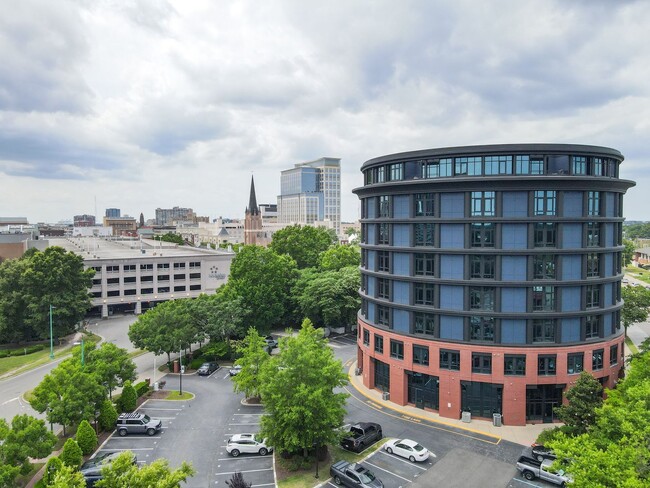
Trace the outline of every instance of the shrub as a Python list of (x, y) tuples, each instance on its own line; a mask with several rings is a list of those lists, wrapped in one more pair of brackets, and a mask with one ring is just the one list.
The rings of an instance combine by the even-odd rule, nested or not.
[(137, 403), (137, 396), (136, 391), (131, 382), (128, 381), (124, 384), (121, 396), (119, 401), (122, 412), (132, 412), (136, 409)]
[(83, 454), (86, 455), (91, 454), (97, 446), (98, 439), (94, 429), (87, 420), (83, 420), (79, 426), (75, 437), (79, 446), (81, 449)]
[(576, 435), (575, 429), (570, 426), (563, 425), (544, 430), (539, 434), (536, 440), (536, 443), (545, 445), (555, 439), (559, 433), (563, 433), (568, 436), (572, 436)]
[(10, 351), (6, 350), (0, 350), (0, 358), (5, 358), (9, 356)]
[(45, 486), (49, 485), (53, 480), (55, 473), (60, 470), (63, 465), (62, 460), (58, 457), (51, 457), (47, 462), (42, 480)]
[(81, 463), (83, 457), (83, 453), (76, 440), (69, 438), (65, 443), (60, 457), (63, 464), (72, 467), (79, 467)]
[(106, 399), (102, 403), (100, 407), (100, 411), (98, 420), (101, 428), (105, 431), (111, 431), (115, 428), (115, 424), (118, 418), (118, 414), (113, 404), (110, 400)]
[(147, 381), (144, 381), (137, 383), (134, 387), (138, 398), (142, 396), (148, 392), (150, 388), (149, 386), (149, 382)]
[(193, 359), (190, 364), (190, 369), (194, 370), (199, 368), (204, 362), (206, 362), (205, 358), (201, 357), (195, 359)]
[(226, 481), (226, 485), (230, 488), (251, 488), (253, 483), (245, 481), (243, 476), (241, 472), (236, 472), (232, 475), (231, 479)]

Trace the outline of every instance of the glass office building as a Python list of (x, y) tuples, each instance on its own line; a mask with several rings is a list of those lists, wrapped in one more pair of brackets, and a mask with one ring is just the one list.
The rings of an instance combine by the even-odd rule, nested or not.
[(358, 317), (358, 363), (365, 387), (388, 391), (392, 402), (436, 410), (444, 417), (459, 418), (464, 410), (476, 417), (491, 418), (494, 413), (502, 414), (504, 422), (511, 425), (554, 421), (553, 408), (562, 402), (562, 392), (575, 381), (581, 371), (589, 371), (607, 387), (614, 386), (622, 370), (624, 334), (620, 319), (621, 306), (623, 195), (635, 182), (618, 179), (622, 153), (610, 148), (564, 144), (516, 144), (432, 149), (379, 157), (363, 163), (364, 186), (353, 190), (361, 200), (362, 222), (361, 310)]

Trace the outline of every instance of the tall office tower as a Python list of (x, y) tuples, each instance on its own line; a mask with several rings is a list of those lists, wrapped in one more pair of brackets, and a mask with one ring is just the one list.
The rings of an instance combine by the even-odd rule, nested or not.
[(171, 225), (175, 221), (192, 221), (195, 219), (195, 215), (192, 209), (190, 208), (173, 207), (172, 209), (165, 209), (157, 208), (155, 211), (155, 221), (156, 225)]
[(105, 214), (106, 217), (113, 218), (120, 218), (121, 216), (121, 210), (117, 208), (107, 208)]
[(361, 200), (362, 222), (361, 311), (358, 317), (358, 362), (365, 386), (389, 392), (390, 401), (438, 411), (442, 417), (459, 418), (462, 411), (484, 419), (500, 413), (507, 425), (554, 421), (554, 408), (562, 403), (564, 393), (584, 370), (590, 372), (606, 387), (612, 388), (622, 373), (624, 334), (620, 318), (621, 308), (623, 195), (635, 182), (619, 179), (620, 152), (610, 148), (565, 144), (514, 144), (433, 149), (378, 157), (363, 164), (364, 186), (354, 190)]
[(281, 176), (281, 193), (278, 197), (278, 222), (282, 223), (313, 224), (317, 222), (329, 221), (338, 234), (340, 230), (341, 215), (340, 178), (340, 158), (324, 157), (314, 161), (295, 164), (294, 168), (282, 171)]

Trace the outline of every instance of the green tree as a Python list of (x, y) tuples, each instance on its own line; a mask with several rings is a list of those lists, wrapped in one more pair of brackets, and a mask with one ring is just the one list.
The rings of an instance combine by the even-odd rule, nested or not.
[(179, 245), (183, 245), (186, 243), (185, 242), (182, 236), (171, 232), (169, 232), (165, 234), (160, 236), (153, 236), (153, 240), (156, 240), (166, 242), (175, 243)]
[(337, 271), (346, 267), (359, 267), (361, 254), (359, 246), (354, 245), (336, 245), (322, 252), (319, 257), (319, 268), (325, 271)]
[(575, 384), (567, 391), (566, 396), (568, 403), (555, 408), (555, 412), (558, 418), (571, 428), (574, 433), (579, 434), (585, 433), (589, 427), (595, 423), (596, 417), (596, 409), (602, 405), (603, 401), (603, 386), (589, 372), (583, 371), (580, 375)]
[(647, 320), (650, 306), (650, 290), (640, 286), (633, 287), (629, 286), (623, 286), (621, 291), (624, 304), (621, 310), (621, 321), (625, 327), (626, 333), (628, 327), (633, 324)]
[(52, 481), (46, 486), (49, 488), (85, 488), (87, 485), (86, 481), (82, 473), (76, 470), (76, 467), (63, 465), (61, 468), (54, 473)]
[(64, 444), (63, 450), (60, 455), (60, 459), (64, 465), (76, 468), (79, 467), (83, 458), (83, 454), (81, 449), (76, 440), (69, 438)]
[(96, 432), (87, 420), (83, 420), (80, 424), (77, 430), (75, 438), (84, 455), (88, 455), (92, 453), (95, 449), (97, 447), (98, 439)]
[(236, 471), (229, 480), (226, 480), (226, 485), (230, 488), (252, 488), (252, 483), (245, 481), (245, 480), (241, 472)]
[(361, 304), (358, 292), (360, 285), (360, 275), (357, 267), (347, 267), (339, 270), (319, 273), (300, 280), (299, 285), (294, 287), (297, 301), (303, 316), (307, 317), (316, 325), (333, 327), (348, 326), (354, 323)]
[(49, 484), (54, 482), (54, 478), (56, 473), (64, 466), (62, 462), (59, 457), (56, 456), (49, 458), (46, 464), (43, 479), (45, 486), (49, 486)]
[(263, 337), (259, 335), (256, 329), (250, 328), (248, 333), (238, 351), (242, 356), (234, 363), (243, 367), (240, 373), (233, 377), (233, 387), (235, 392), (243, 392), (247, 398), (254, 398), (259, 397), (260, 385), (260, 376), (263, 365), (271, 358), (265, 349), (266, 343)]
[(336, 243), (336, 239), (331, 236), (327, 229), (320, 227), (293, 225), (280, 230), (274, 233), (270, 247), (274, 251), (278, 254), (290, 256), (296, 263), (299, 269), (314, 267), (318, 266), (319, 255), (331, 246)]
[(137, 394), (133, 386), (129, 380), (124, 385), (120, 399), (119, 403), (121, 408), (123, 412), (132, 412), (136, 409), (137, 405)]
[(89, 372), (94, 373), (105, 388), (110, 398), (112, 399), (112, 392), (116, 387), (123, 386), (126, 381), (135, 381), (137, 377), (136, 372), (136, 365), (129, 356), (127, 350), (109, 342), (105, 342), (98, 348), (91, 346), (86, 356), (85, 362), (85, 366)]
[[(16, 340), (45, 339), (49, 337), (49, 322), (50, 304), (54, 307), (52, 311), (54, 337), (60, 337), (74, 331), (74, 326), (82, 319), (91, 305), (91, 298), (88, 292), (94, 273), (93, 269), (84, 270), (83, 258), (54, 245), (42, 252), (35, 250), (24, 255), (17, 264), (9, 260), (0, 265), (0, 315), (1, 319), (0, 331), (13, 330), (11, 339)], [(9, 300), (15, 300), (12, 304)]]
[(623, 229), (625, 237), (628, 239), (646, 239), (650, 238), (650, 223), (642, 223), (638, 224), (624, 225)]
[(19, 473), (26, 474), (31, 470), (30, 458), (36, 459), (46, 457), (51, 453), (57, 438), (49, 432), (43, 420), (26, 415), (17, 415), (13, 419), (10, 426), (4, 419), (0, 419), (0, 467), (0, 486), (11, 486), (14, 479)]
[(118, 414), (111, 400), (106, 399), (101, 403), (98, 420), (100, 427), (105, 431), (111, 431), (115, 428), (115, 424), (118, 418)]
[(624, 250), (622, 254), (623, 262), (623, 266), (629, 266), (634, 256), (635, 251), (636, 247), (634, 242), (628, 239), (623, 239)]
[(136, 347), (150, 351), (156, 354), (163, 352), (167, 354), (168, 362), (171, 362), (170, 353), (189, 348), (191, 344), (202, 340), (202, 334), (192, 318), (191, 312), (187, 299), (164, 302), (149, 310), (138, 318), (130, 327), (128, 334), (130, 340)]
[(127, 451), (122, 453), (111, 463), (102, 469), (102, 479), (95, 484), (95, 488), (177, 488), (190, 477), (194, 475), (195, 471), (190, 464), (183, 462), (179, 468), (171, 469), (167, 460), (160, 458), (150, 464), (139, 467), (132, 462), (133, 456), (131, 452)]
[(360, 231), (359, 231), (353, 227), (348, 227), (345, 231), (345, 235), (349, 237), (353, 236), (358, 235)]
[(58, 366), (45, 376), (41, 382), (33, 391), (32, 407), (40, 413), (46, 412), (48, 421), (62, 424), (65, 435), (65, 427), (78, 423), (85, 419), (94, 418), (95, 412), (105, 398), (105, 391), (95, 375), (82, 369), (78, 361), (74, 357), (61, 362)]
[(272, 250), (258, 246), (243, 246), (243, 248), (232, 261), (228, 286), (248, 305), (248, 309), (242, 318), (242, 322), (264, 334), (275, 326), (284, 324), (284, 318), (294, 309), (290, 291), (298, 275), (295, 263), (291, 257), (277, 254)]
[(305, 458), (314, 445), (323, 445), (337, 442), (338, 435), (335, 429), (342, 425), (345, 412), (346, 393), (334, 392), (347, 384), (347, 375), (343, 372), (341, 362), (335, 359), (332, 349), (328, 347), (321, 330), (315, 329), (309, 320), (305, 319), (297, 336), (284, 339), (280, 344), (280, 353), (272, 357), (262, 368), (260, 391), (267, 415), (262, 417), (261, 426), (261, 435), (268, 438), (270, 443), (281, 451), (295, 452), (302, 451)]
[(235, 336), (241, 337), (245, 331), (244, 317), (251, 312), (243, 298), (236, 293), (232, 287), (227, 284), (218, 289), (216, 293), (212, 295), (203, 294), (191, 301), (191, 313), (197, 325), (213, 341), (223, 341)]

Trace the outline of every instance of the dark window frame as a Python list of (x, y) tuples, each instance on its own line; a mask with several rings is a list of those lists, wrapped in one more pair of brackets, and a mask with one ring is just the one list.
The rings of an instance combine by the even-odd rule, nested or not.
[(428, 366), (430, 363), (430, 354), (429, 347), (427, 346), (417, 344), (413, 344), (413, 363), (424, 366)]
[(508, 354), (504, 354), (504, 375), (509, 376), (526, 376), (526, 355)]
[(553, 354), (539, 354), (538, 357), (538, 376), (555, 376), (557, 372), (557, 355)]
[(454, 350), (440, 349), (439, 354), (439, 368), (442, 369), (458, 371), (460, 370), (460, 351)]
[(404, 342), (393, 339), (390, 339), (390, 357), (394, 359), (403, 360), (404, 358)]
[(496, 225), (492, 222), (475, 222), (470, 224), (470, 244), (472, 248), (494, 248), (495, 246)]
[(488, 353), (472, 353), (472, 373), (483, 374), (492, 374), (492, 354)]
[(567, 374), (580, 374), (584, 369), (584, 352), (580, 352), (578, 353), (569, 353), (567, 356)]

